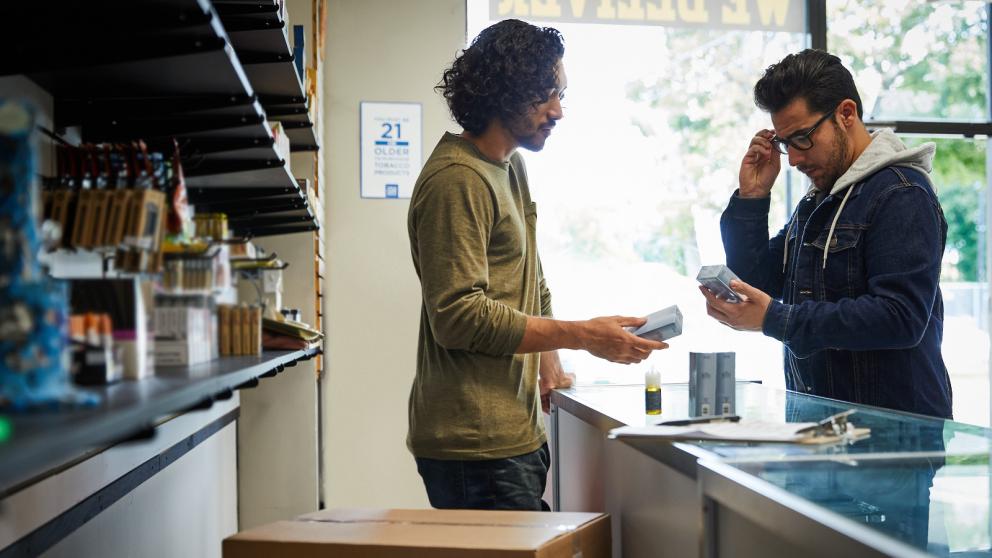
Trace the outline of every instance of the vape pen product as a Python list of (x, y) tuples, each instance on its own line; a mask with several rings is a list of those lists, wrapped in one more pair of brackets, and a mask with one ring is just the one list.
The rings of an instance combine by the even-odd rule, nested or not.
[(740, 296), (730, 288), (730, 281), (739, 279), (727, 266), (723, 265), (702, 266), (697, 276), (697, 281), (713, 293), (719, 298), (728, 302), (735, 303), (741, 301)]

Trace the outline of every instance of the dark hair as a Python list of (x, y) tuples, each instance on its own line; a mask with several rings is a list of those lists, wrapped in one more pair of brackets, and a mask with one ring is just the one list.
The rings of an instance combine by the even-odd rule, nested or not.
[(507, 19), (484, 29), (444, 72), (442, 80), (435, 88), (443, 94), (453, 117), (465, 130), (473, 134), (481, 134), (494, 118), (509, 122), (525, 114), (531, 107), (548, 100), (548, 93), (557, 86), (556, 66), (564, 52), (563, 38), (557, 30), (549, 27), (537, 27), (519, 20)]
[(754, 86), (754, 99), (757, 106), (766, 112), (774, 113), (784, 108), (794, 100), (801, 97), (805, 99), (811, 113), (826, 113), (836, 108), (839, 103), (846, 99), (855, 101), (859, 118), (863, 119), (863, 106), (851, 73), (842, 64), (838, 57), (821, 50), (807, 49), (801, 52), (788, 55), (779, 62), (768, 67), (763, 76)]

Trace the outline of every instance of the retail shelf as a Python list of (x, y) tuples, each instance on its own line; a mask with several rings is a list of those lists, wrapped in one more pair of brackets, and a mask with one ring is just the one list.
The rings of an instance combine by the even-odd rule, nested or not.
[(240, 170), (229, 172), (222, 172), (211, 174), (194, 174), (186, 177), (186, 185), (192, 187), (202, 187), (225, 188), (236, 187), (240, 188), (261, 187), (297, 187), (295, 179), (284, 165), (247, 170)]
[(55, 99), (56, 126), (84, 125), (91, 122), (110, 121), (122, 118), (146, 116), (162, 118), (173, 115), (200, 116), (244, 116), (265, 115), (255, 95), (239, 94), (212, 94), (210, 95), (189, 95), (89, 98), (82, 96), (67, 95)]
[(105, 141), (115, 142), (140, 138), (147, 140), (153, 140), (157, 138), (175, 138), (179, 139), (205, 137), (221, 138), (228, 137), (265, 137), (269, 134), (264, 112), (254, 114), (209, 116), (167, 115), (162, 116), (129, 118), (123, 117), (86, 121), (83, 126), (83, 135), (84, 141), (100, 142)]
[[(47, 9), (43, 3), (11, 3), (6, 16), (19, 24), (10, 27), (0, 40), (0, 45), (8, 55), (0, 63), (0, 74), (25, 74), (57, 98), (91, 99), (152, 96), (157, 97), (203, 95), (253, 95), (253, 90), (220, 20), (207, 0), (164, 0), (135, 3), (96, 0), (91, 2), (67, 3), (55, 10)], [(62, 39), (55, 43), (38, 42), (37, 37), (56, 35)]]
[(204, 94), (239, 95), (253, 92), (248, 79), (232, 50), (220, 37), (205, 39), (197, 39), (195, 44), (181, 45), (158, 52), (145, 53), (149, 58), (85, 67), (70, 67), (28, 74), (30, 78), (55, 96), (70, 95), (90, 98), (155, 96), (167, 93), (178, 95)]
[[(306, 197), (298, 190), (271, 188), (199, 188), (190, 190), (190, 202), (197, 207), (197, 211), (208, 212), (222, 211), (228, 215), (228, 227), (234, 235), (246, 237), (268, 236), (306, 231), (318, 230), (320, 224), (309, 205)], [(240, 195), (224, 197), (229, 191)], [(256, 190), (265, 195), (257, 197)]]
[(305, 104), (305, 96), (291, 55), (285, 58), (278, 55), (252, 55), (248, 53), (243, 54), (239, 53), (239, 57), (243, 57), (245, 61), (245, 69), (250, 81), (260, 95), (264, 106), (276, 105), (280, 103), (270, 102), (278, 98), (301, 98), (301, 102), (294, 105), (299, 106)]
[(232, 230), (242, 234), (249, 234), (253, 237), (259, 237), (274, 236), (316, 231), (320, 227), (313, 221), (299, 224), (291, 224), (271, 226), (253, 226), (249, 225), (244, 228), (232, 228)]
[(228, 214), (228, 228), (236, 235), (252, 237), (276, 235), (318, 230), (320, 225), (309, 206), (287, 209), (273, 206), (242, 210), (234, 212)]
[[(288, 167), (286, 154), (277, 152), (265, 107), (272, 106), (281, 119), (291, 115), (296, 123), (286, 127), (292, 150), (316, 149), (303, 86), (297, 74), (285, 28), (285, 16), (282, 3), (268, 0), (245, 2), (198, 0), (150, 0), (122, 3), (115, 0), (94, 0), (83, 3), (69, 3), (52, 12), (38, 3), (13, 3), (13, 20), (22, 23), (0, 38), (0, 48), (13, 55), (0, 61), (0, 74), (23, 73), (52, 94), (55, 102), (56, 128), (78, 125), (84, 142), (124, 142), (143, 138), (152, 149), (170, 153), (173, 139), (178, 141), (188, 189), (228, 189), (233, 191), (210, 199), (212, 211), (242, 211), (240, 206), (224, 204), (257, 198), (233, 195), (248, 189), (281, 190), (279, 196), (300, 191)], [(35, 40), (54, 32), (63, 39), (59, 45), (72, 44), (71, 50)]]
[(184, 138), (180, 143), (180, 147), (184, 160), (223, 160), (266, 159), (271, 158), (275, 153), (274, 148), (274, 139), (270, 137), (253, 137), (232, 139), (218, 138)]
[(308, 122), (302, 123), (283, 121), (282, 124), (285, 131), (290, 140), (291, 149), (293, 152), (302, 151), (318, 151), (319, 147), (313, 125)]
[(187, 192), (190, 202), (194, 204), (207, 203), (221, 203), (239, 201), (256, 201), (263, 204), (268, 203), (272, 199), (278, 199), (287, 198), (306, 201), (306, 196), (297, 186), (288, 187), (250, 188), (244, 188), (232, 187), (220, 189), (216, 188), (209, 188), (189, 187)]
[(229, 32), (232, 45), (237, 52), (277, 54), (289, 56), (290, 61), (292, 58), (284, 23), (280, 22), (276, 25), (265, 27), (253, 27), (240, 26), (240, 28), (230, 28)]
[(215, 0), (214, 5), (219, 14), (225, 17), (243, 17), (254, 16), (269, 17), (273, 15), (279, 16), (280, 4), (273, 0), (265, 1), (255, 0), (233, 1)]
[(282, 18), (277, 6), (269, 5), (248, 7), (240, 4), (224, 4), (220, 9), (221, 17), (240, 60), (270, 119), (281, 121), (287, 129), (293, 151), (313, 151), (319, 149), (309, 116), (305, 88), (294, 63), (293, 51), (288, 39), (285, 22)]
[(310, 215), (310, 209), (307, 205), (306, 200), (302, 200), (290, 198), (265, 198), (263, 199), (256, 199), (210, 203), (194, 203), (199, 211), (213, 212), (222, 211), (227, 214), (228, 219), (238, 219), (243, 220), (249, 217), (277, 213), (293, 212), (298, 215)]
[(211, 158), (196, 161), (184, 160), (184, 173), (189, 183), (192, 179), (191, 184), (195, 184), (195, 179), (201, 177), (230, 174), (236, 172), (270, 170), (285, 168), (286, 161), (277, 158), (271, 159), (230, 159)]
[(303, 209), (278, 212), (274, 214), (261, 213), (255, 214), (245, 214), (237, 216), (229, 216), (228, 221), (230, 228), (234, 230), (241, 230), (244, 226), (250, 230), (254, 230), (260, 228), (285, 225), (300, 225), (313, 224), (314, 219), (307, 207)]
[(268, 236), (307, 231), (318, 230), (320, 225), (318, 218), (310, 207), (308, 197), (298, 188), (205, 188), (199, 187), (188, 190), (189, 201), (201, 212), (225, 212), (228, 218), (228, 227), (234, 235), (247, 237)]
[(283, 105), (275, 105), (269, 107), (266, 111), (270, 120), (287, 121), (300, 121), (309, 122), (308, 108), (303, 106)]
[(153, 427), (162, 417), (202, 406), (229, 395), (232, 391), (258, 378), (274, 375), (289, 366), (318, 354), (318, 349), (293, 351), (267, 351), (261, 356), (228, 357), (192, 367), (158, 367), (154, 376), (138, 381), (125, 381), (109, 386), (89, 389), (100, 394), (105, 401), (95, 408), (3, 416), (10, 426), (11, 437), (0, 443), (0, 494), (10, 492), (21, 484), (37, 480), (48, 472), (104, 447), (119, 442)]

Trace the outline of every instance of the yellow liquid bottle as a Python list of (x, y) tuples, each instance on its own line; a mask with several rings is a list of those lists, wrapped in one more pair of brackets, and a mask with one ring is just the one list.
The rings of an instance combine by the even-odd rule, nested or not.
[(660, 415), (662, 411), (662, 402), (660, 384), (660, 374), (653, 366), (645, 373), (645, 404), (646, 414), (651, 415)]

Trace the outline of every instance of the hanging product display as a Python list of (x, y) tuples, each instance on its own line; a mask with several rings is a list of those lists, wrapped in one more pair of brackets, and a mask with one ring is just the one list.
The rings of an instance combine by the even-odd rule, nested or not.
[(188, 203), (178, 148), (173, 141), (173, 152), (169, 156), (150, 150), (141, 140), (122, 144), (84, 144), (80, 146), (57, 145), (57, 176), (47, 181), (43, 198), (44, 216), (62, 227), (62, 247), (80, 249), (99, 249), (116, 251), (115, 267), (120, 271), (139, 272), (158, 272), (162, 265), (162, 244), (165, 233), (178, 240), (189, 239), (192, 227), (191, 212)]

